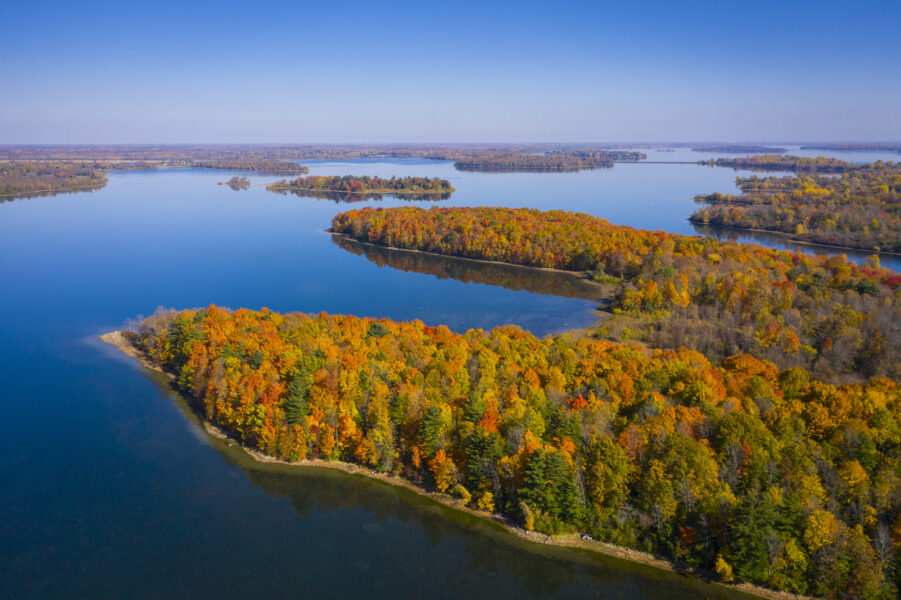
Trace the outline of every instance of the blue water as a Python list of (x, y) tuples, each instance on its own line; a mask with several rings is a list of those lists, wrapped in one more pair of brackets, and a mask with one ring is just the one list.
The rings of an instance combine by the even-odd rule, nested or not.
[[(244, 192), (217, 185), (231, 174), (204, 170), (114, 173), (105, 189), (94, 192), (0, 202), (0, 406), (0, 598), (109, 598), (486, 597), (696, 598), (717, 596), (718, 590), (686, 579), (572, 551), (532, 546), (485, 524), (387, 486), (336, 473), (304, 472), (253, 463), (235, 449), (207, 437), (167, 387), (95, 337), (161, 305), (182, 308), (211, 304), (290, 311), (346, 313), (447, 324), (457, 330), (513, 322), (542, 335), (590, 323), (595, 303), (578, 289), (505, 273), (478, 271), (446, 263), (416, 267), (445, 276), (381, 266), (362, 253), (345, 250), (323, 231), (334, 214), (352, 205), (269, 193), (259, 185), (275, 178), (250, 176), (255, 186)], [(312, 163), (311, 173), (442, 176), (459, 190), (444, 205), (496, 205), (579, 210), (638, 227), (694, 234), (687, 219), (696, 193), (734, 190), (735, 171), (688, 165), (618, 164), (612, 169), (566, 174), (485, 174), (456, 172), (451, 163), (436, 161), (351, 161)], [(409, 203), (387, 198), (353, 205), (397, 206)], [(458, 272), (479, 283), (457, 282)], [(549, 287), (568, 296), (546, 295)]]

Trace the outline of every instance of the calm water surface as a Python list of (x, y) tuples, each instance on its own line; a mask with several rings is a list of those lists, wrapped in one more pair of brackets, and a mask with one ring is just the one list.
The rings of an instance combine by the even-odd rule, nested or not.
[[(481, 267), (468, 261), (419, 259), (344, 243), (323, 232), (333, 215), (351, 204), (278, 195), (257, 187), (238, 192), (217, 184), (230, 174), (204, 171), (115, 173), (100, 192), (0, 202), (0, 406), (0, 598), (30, 598), (481, 597), (703, 598), (719, 596), (719, 588), (579, 552), (533, 546), (464, 515), (390, 487), (343, 474), (257, 465), (235, 448), (207, 438), (166, 386), (95, 337), (159, 306), (190, 307), (210, 304), (291, 311), (346, 313), (447, 324), (456, 330), (516, 323), (541, 335), (591, 323), (592, 292), (571, 278), (540, 277), (521, 269)], [(313, 163), (311, 173), (443, 176), (459, 190), (444, 205), (490, 205), (575, 210), (600, 215), (615, 223), (694, 234), (687, 218), (696, 193), (734, 190), (735, 171), (687, 165), (622, 164), (610, 169), (571, 174), (485, 174), (456, 172), (450, 163), (434, 161), (350, 161)], [(394, 206), (408, 203), (389, 199), (355, 204)], [(274, 179), (251, 176), (254, 185)]]

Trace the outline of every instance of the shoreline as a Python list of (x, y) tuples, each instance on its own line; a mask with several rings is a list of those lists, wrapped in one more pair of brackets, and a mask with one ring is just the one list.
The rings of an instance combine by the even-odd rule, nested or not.
[[(207, 434), (218, 439), (231, 441), (256, 462), (267, 464), (278, 464), (301, 469), (330, 469), (374, 479), (392, 486), (403, 488), (445, 506), (494, 523), (518, 538), (539, 544), (564, 548), (578, 549), (691, 577), (708, 584), (722, 587), (729, 591), (739, 592), (771, 600), (812, 600), (814, 598), (771, 589), (749, 583), (727, 583), (710, 578), (705, 572), (681, 567), (676, 563), (644, 552), (582, 536), (577, 533), (558, 535), (550, 535), (523, 529), (502, 515), (474, 509), (448, 494), (433, 492), (400, 477), (379, 472), (357, 464), (340, 461), (329, 461), (317, 458), (291, 462), (276, 458), (245, 446), (197, 413), (192, 402), (188, 402)], [(112, 345), (126, 355), (137, 359), (144, 368), (164, 374), (169, 380), (175, 380), (172, 374), (155, 365), (125, 337), (121, 330), (100, 334), (99, 340)]]
[(26, 191), (7, 194), (0, 194), (0, 198), (13, 197), (17, 198), (45, 194), (60, 194), (69, 192), (94, 191), (105, 188), (108, 183), (104, 183), (96, 186), (81, 186), (69, 188), (56, 188), (45, 190)]

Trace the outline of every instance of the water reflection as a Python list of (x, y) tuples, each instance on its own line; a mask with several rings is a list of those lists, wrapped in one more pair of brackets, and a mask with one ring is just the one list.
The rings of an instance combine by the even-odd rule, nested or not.
[[(359, 475), (326, 469), (257, 462), (232, 442), (210, 437), (210, 443), (228, 465), (240, 469), (250, 482), (268, 495), (286, 498), (301, 519), (328, 519), (333, 522), (334, 544), (354, 544), (354, 539), (341, 539), (342, 535), (376, 540), (396, 550), (368, 558), (364, 576), (355, 583), (361, 590), (381, 587), (379, 578), (384, 576), (395, 597), (409, 596), (407, 574), (425, 568), (434, 582), (428, 594), (433, 597), (464, 597), (470, 594), (483, 595), (490, 589), (492, 598), (550, 597), (561, 598), (596, 596), (608, 599), (663, 598), (674, 600), (697, 598), (745, 599), (746, 595), (690, 577), (582, 550), (539, 545), (512, 535), (497, 524), (444, 505), (409, 490)], [(455, 581), (455, 589), (440, 589), (436, 582), (449, 578)], [(428, 544), (414, 556), (407, 549), (419, 547), (423, 536)]]
[(452, 279), (466, 283), (474, 283), (497, 286), (516, 291), (525, 291), (545, 295), (600, 301), (604, 295), (604, 289), (574, 274), (450, 257), (388, 248), (359, 242), (345, 236), (333, 235), (332, 241), (345, 250), (359, 256), (363, 256), (380, 267), (387, 266), (404, 271), (431, 275), (441, 279)]
[(93, 187), (87, 187), (75, 189), (67, 189), (21, 192), (0, 196), (0, 203), (9, 202), (22, 199), (28, 199), (42, 197), (46, 197), (69, 194), (76, 194), (93, 192), (102, 189), (107, 184), (103, 183)]

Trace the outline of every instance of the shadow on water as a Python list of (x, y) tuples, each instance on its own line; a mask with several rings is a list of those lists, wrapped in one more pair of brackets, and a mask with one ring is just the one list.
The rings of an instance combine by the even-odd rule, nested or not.
[[(556, 547), (534, 543), (515, 536), (496, 523), (442, 504), (408, 489), (361, 475), (328, 469), (256, 461), (235, 442), (205, 434), (200, 418), (186, 398), (174, 392), (169, 379), (157, 372), (142, 369), (164, 395), (173, 399), (182, 413), (229, 467), (238, 470), (267, 496), (283, 498), (290, 502), (299, 519), (330, 517), (350, 521), (363, 515), (365, 523), (351, 533), (362, 541), (368, 535), (378, 535), (392, 551), (373, 559), (382, 567), (392, 564), (386, 575), (397, 578), (390, 597), (404, 597), (404, 570), (415, 570), (419, 561), (428, 562), (427, 569), (436, 579), (459, 576), (462, 593), (490, 593), (493, 598), (549, 597), (558, 598), (652, 599), (683, 600), (700, 598), (739, 600), (755, 597), (692, 577), (580, 549)], [(412, 557), (406, 549), (424, 536), (428, 550)], [(456, 597), (461, 590), (434, 589), (432, 597)]]
[(516, 291), (526, 291), (539, 294), (595, 301), (601, 301), (604, 297), (604, 288), (573, 274), (496, 263), (492, 263), (389, 248), (360, 242), (340, 235), (332, 235), (333, 242), (345, 250), (359, 256), (363, 256), (380, 267), (386, 266), (403, 271), (432, 275), (440, 279), (452, 279), (465, 283), (475, 283), (497, 286)]

